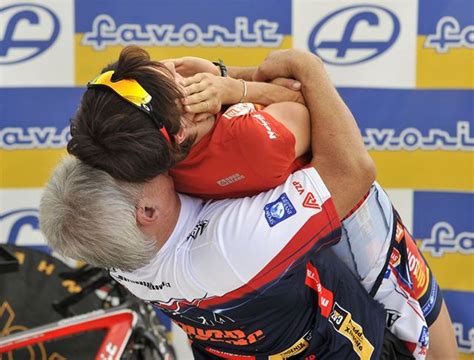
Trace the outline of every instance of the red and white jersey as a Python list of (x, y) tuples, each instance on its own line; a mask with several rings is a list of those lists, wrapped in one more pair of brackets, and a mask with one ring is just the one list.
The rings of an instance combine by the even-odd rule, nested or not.
[[(295, 159), (295, 140), (293, 134), (281, 123), (266, 112), (251, 104), (237, 104), (228, 108), (226, 112), (218, 116), (214, 128), (193, 147), (187, 158), (170, 171), (178, 191), (189, 193), (202, 198), (240, 197), (253, 195), (272, 188), (284, 182), (291, 173), (305, 166), (308, 159), (303, 158)], [(405, 292), (400, 289), (394, 289), (387, 279), (381, 280), (387, 269), (387, 259), (390, 255), (394, 230), (394, 212), (390, 199), (376, 181), (364, 198), (342, 222), (342, 240), (332, 249), (339, 259), (359, 278), (363, 286), (391, 311), (397, 313), (398, 321), (393, 322), (388, 318), (388, 326), (395, 335), (420, 349), (426, 349), (427, 337), (424, 333), (428, 325), (423, 316), (419, 316), (424, 303), (405, 296)], [(423, 353), (410, 346), (416, 359), (424, 359)], [(376, 293), (378, 286), (387, 287), (390, 291), (381, 290)], [(431, 299), (429, 303), (440, 303), (440, 295), (436, 301)], [(420, 254), (415, 248), (412, 253)]]
[(306, 165), (309, 160), (302, 157), (295, 160), (295, 137), (285, 126), (263, 110), (258, 110), (254, 104), (248, 103), (243, 103), (230, 106), (225, 113), (217, 115), (214, 127), (198, 143), (194, 145), (186, 158), (169, 171), (174, 180), (176, 191), (204, 198), (218, 199), (250, 196), (275, 187), (283, 183), (290, 174)]
[(380, 353), (385, 325), (385, 314), (381, 306), (371, 298), (351, 273), (337, 259), (328, 248), (340, 238), (340, 223), (328, 190), (314, 168), (308, 168), (296, 172), (277, 188), (250, 198), (220, 200), (207, 202), (181, 195), (181, 210), (175, 229), (165, 244), (149, 264), (133, 272), (125, 272), (115, 269), (110, 270), (111, 275), (138, 297), (151, 302), (174, 320), (188, 335), (196, 359), (222, 358), (255, 360), (272, 354), (282, 359), (297, 354), (319, 359), (377, 359)]
[[(181, 210), (178, 222), (172, 234), (150, 264), (131, 273), (126, 273), (119, 270), (112, 272), (113, 276), (125, 285), (133, 293), (140, 298), (169, 305), (178, 300), (193, 301), (208, 301), (225, 295), (244, 286), (259, 288), (265, 282), (278, 275), (322, 239), (330, 241), (335, 239), (328, 235), (338, 230), (340, 224), (328, 191), (314, 168), (309, 168), (293, 174), (285, 183), (274, 189), (251, 198), (233, 199), (206, 202), (180, 194)], [(268, 266), (273, 268), (262, 278), (256, 278)], [(312, 231), (311, 240), (301, 238), (306, 231)]]

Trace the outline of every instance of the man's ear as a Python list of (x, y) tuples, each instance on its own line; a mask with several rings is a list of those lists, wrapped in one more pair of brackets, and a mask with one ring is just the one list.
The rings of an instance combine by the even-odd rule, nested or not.
[(175, 140), (177, 144), (180, 144), (185, 140), (186, 136), (186, 129), (183, 127), (181, 127), (177, 134), (174, 135)]
[(136, 214), (137, 223), (143, 226), (147, 226), (153, 224), (158, 218), (158, 212), (153, 205), (145, 203), (147, 202), (143, 200), (141, 200), (138, 205), (137, 207)]

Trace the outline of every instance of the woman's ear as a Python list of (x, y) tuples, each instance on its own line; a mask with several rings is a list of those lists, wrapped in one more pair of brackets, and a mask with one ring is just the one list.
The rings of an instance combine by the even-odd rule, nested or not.
[(181, 127), (177, 134), (174, 135), (175, 140), (177, 144), (180, 144), (185, 140), (186, 136), (186, 129), (183, 127)]

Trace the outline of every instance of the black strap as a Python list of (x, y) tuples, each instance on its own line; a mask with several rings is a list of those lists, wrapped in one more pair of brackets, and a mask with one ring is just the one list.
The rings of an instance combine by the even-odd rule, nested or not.
[(221, 76), (226, 78), (228, 73), (227, 68), (222, 59), (219, 59), (218, 62), (213, 62), (214, 65), (218, 67), (219, 67)]

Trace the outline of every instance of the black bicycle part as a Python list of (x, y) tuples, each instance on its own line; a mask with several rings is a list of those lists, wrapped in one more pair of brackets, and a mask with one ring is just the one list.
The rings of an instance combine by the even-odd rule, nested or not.
[(19, 269), (19, 262), (17, 258), (7, 249), (3, 246), (0, 246), (0, 274), (4, 274), (13, 272), (17, 272)]

